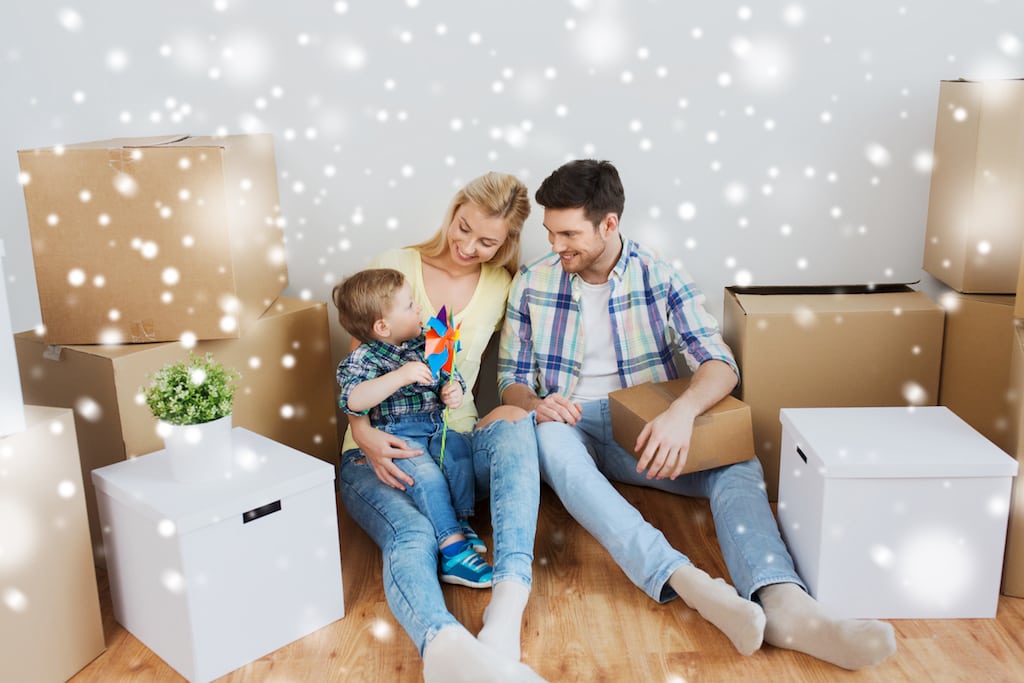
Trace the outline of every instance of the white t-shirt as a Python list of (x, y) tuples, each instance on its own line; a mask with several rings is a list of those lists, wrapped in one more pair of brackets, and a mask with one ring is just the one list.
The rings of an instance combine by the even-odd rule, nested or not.
[(609, 392), (622, 388), (617, 366), (617, 359), (613, 340), (611, 316), (609, 310), (610, 282), (599, 284), (591, 284), (581, 280), (581, 299), (580, 303), (584, 352), (579, 380), (571, 397), (573, 401), (582, 402), (606, 399)]

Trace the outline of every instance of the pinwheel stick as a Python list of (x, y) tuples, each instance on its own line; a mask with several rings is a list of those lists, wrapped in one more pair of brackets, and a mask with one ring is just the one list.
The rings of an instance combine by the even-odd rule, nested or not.
[[(459, 326), (452, 326), (453, 321), (450, 317), (445, 306), (442, 306), (436, 317), (431, 318), (427, 324), (425, 350), (428, 363), (432, 371), (437, 375), (442, 370), (447, 370), (449, 374), (448, 384), (454, 380), (455, 368), (455, 357), (460, 345), (459, 339), (460, 333)], [(443, 468), (443, 464), (450, 408), (446, 405), (443, 412), (442, 441), (439, 459), (439, 467)]]

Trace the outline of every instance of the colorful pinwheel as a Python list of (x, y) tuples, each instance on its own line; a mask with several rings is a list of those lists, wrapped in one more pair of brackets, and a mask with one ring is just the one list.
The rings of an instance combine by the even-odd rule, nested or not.
[[(460, 334), (460, 325), (452, 326), (445, 306), (441, 306), (436, 317), (431, 317), (427, 324), (425, 349), (425, 353), (428, 365), (435, 376), (439, 376), (439, 371), (443, 370), (449, 374), (448, 382), (452, 382), (455, 370), (455, 356), (461, 345), (459, 340)], [(439, 467), (443, 468), (443, 464), (448, 423), (449, 409), (446, 405), (443, 414), (442, 439), (439, 460)]]
[(427, 324), (425, 354), (430, 368), (436, 377), (441, 369), (450, 374), (454, 373), (455, 355), (460, 348), (460, 326), (451, 327), (446, 309), (446, 307), (442, 305), (436, 317), (431, 317)]

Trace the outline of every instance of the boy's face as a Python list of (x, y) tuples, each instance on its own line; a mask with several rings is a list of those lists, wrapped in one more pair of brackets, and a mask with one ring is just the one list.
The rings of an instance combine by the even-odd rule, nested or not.
[(422, 333), (421, 314), (421, 307), (413, 298), (411, 288), (406, 281), (392, 298), (392, 309), (382, 318), (390, 331), (390, 335), (387, 341), (396, 345), (418, 336)]

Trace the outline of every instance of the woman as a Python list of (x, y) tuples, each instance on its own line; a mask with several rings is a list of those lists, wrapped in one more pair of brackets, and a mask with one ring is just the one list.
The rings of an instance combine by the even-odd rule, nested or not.
[[(467, 433), (472, 443), (478, 500), (489, 495), (494, 536), (494, 589), (481, 632), (475, 639), (446, 609), (437, 574), (437, 550), (433, 527), (402, 490), (415, 482), (391, 461), (419, 454), (399, 439), (371, 427), (366, 417), (350, 417), (350, 428), (345, 438), (339, 480), (340, 495), (349, 513), (382, 549), (385, 592), (390, 608), (420, 650), (426, 681), (540, 680), (532, 670), (519, 662), (521, 622), (532, 580), (531, 563), (539, 500), (539, 476), (533, 416), (516, 407), (500, 406), (478, 422), (473, 396), (467, 395), (461, 407), (450, 415), (448, 428)], [(456, 194), (436, 235), (425, 243), (384, 253), (370, 265), (399, 270), (408, 278), (426, 322), (444, 305), (461, 327), (456, 366), (470, 388), (475, 385), (483, 354), (493, 333), (500, 328), (511, 278), (518, 264), (520, 232), (530, 210), (527, 188), (511, 175), (489, 173), (473, 180)]]

